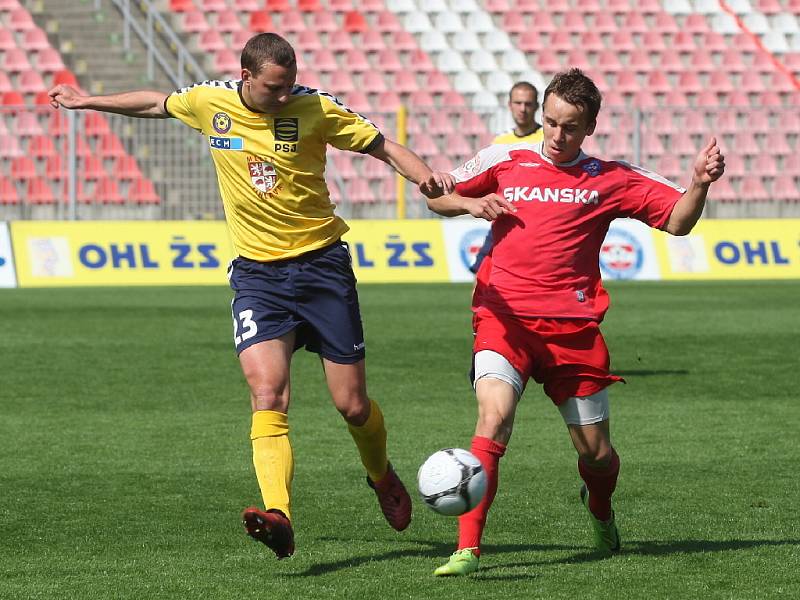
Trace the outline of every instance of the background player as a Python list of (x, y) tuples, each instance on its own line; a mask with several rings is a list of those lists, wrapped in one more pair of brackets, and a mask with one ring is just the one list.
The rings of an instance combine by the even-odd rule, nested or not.
[(435, 570), (435, 575), (466, 575), (477, 570), (482, 532), (497, 489), (499, 462), (511, 437), (516, 406), (529, 378), (533, 377), (560, 410), (579, 456), (578, 470), (584, 482), (580, 496), (588, 511), (596, 547), (605, 554), (619, 550), (620, 542), (611, 501), (621, 462), (611, 443), (607, 386), (621, 379), (609, 373), (610, 359), (599, 326), (608, 307), (608, 297), (601, 283), (598, 254), (612, 219), (628, 216), (678, 236), (689, 233), (701, 215), (710, 184), (724, 173), (724, 159), (713, 137), (698, 154), (691, 168), (691, 182), (687, 190), (643, 169), (622, 162), (598, 160), (581, 152), (582, 141), (594, 131), (602, 97), (595, 84), (578, 69), (557, 74), (544, 92), (544, 141), (538, 145), (490, 146), (455, 171), (457, 193), (429, 201), (430, 209), (445, 216), (468, 214), (491, 221), (495, 242), (486, 288), (474, 297), (474, 382), (478, 405), (478, 421), (470, 450), (481, 460), (488, 477), (487, 493), (477, 508), (459, 518), (458, 548), (447, 563)]
[(294, 462), (289, 438), (290, 364), (293, 351), (302, 346), (320, 355), (332, 399), (348, 426), (386, 519), (398, 531), (410, 524), (411, 504), (405, 488), (387, 460), (385, 424), (379, 406), (367, 396), (364, 341), (354, 276), (347, 247), (339, 239), (349, 228), (334, 212), (324, 178), (326, 146), (369, 154), (385, 162), (430, 195), (452, 190), (452, 176), (433, 172), (411, 151), (383, 137), (373, 124), (323, 92), (295, 84), (297, 68), (293, 47), (277, 34), (267, 33), (250, 38), (241, 54), (241, 81), (206, 81), (169, 94), (144, 90), (106, 96), (84, 96), (70, 86), (58, 85), (49, 92), (54, 107), (95, 110), (147, 118), (175, 117), (208, 137), (231, 238), (238, 255), (228, 273), (235, 296), (232, 303), (236, 350), (251, 393), (253, 462), (266, 509), (246, 508), (242, 516), (248, 534), (270, 547), (280, 559), (294, 552), (294, 533), (291, 525), (290, 494)]
[[(521, 81), (514, 84), (509, 92), (508, 107), (515, 125), (512, 129), (497, 136), (493, 139), (492, 144), (512, 144), (520, 142), (536, 143), (543, 140), (542, 126), (534, 119), (539, 108), (538, 91), (534, 85), (526, 81)], [(493, 243), (491, 230), (489, 230), (470, 270), (477, 274), (485, 258), (490, 254)]]

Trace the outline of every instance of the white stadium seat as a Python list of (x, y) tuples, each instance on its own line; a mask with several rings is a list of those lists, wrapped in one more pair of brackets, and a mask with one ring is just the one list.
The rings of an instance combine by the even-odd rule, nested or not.
[(424, 2), (420, 2), (420, 10), (421, 10), (429, 14), (438, 14), (446, 12), (450, 10), (445, 0), (424, 0)]
[(781, 54), (790, 51), (790, 47), (784, 34), (779, 32), (770, 31), (761, 37), (762, 44), (771, 52)]
[(505, 52), (501, 55), (500, 64), (502, 69), (508, 72), (522, 72), (530, 69), (530, 65), (526, 58), (524, 53), (519, 50), (513, 49)]
[(718, 33), (731, 35), (741, 33), (734, 17), (727, 13), (715, 14), (711, 19), (712, 30)]
[(505, 31), (486, 32), (483, 42), (483, 47), (488, 50), (494, 52), (500, 52), (512, 49), (514, 47), (508, 35)]
[(707, 15), (712, 14), (716, 14), (722, 12), (722, 9), (720, 8), (718, 0), (693, 0), (694, 11), (703, 14)]
[(508, 73), (504, 71), (496, 71), (487, 75), (486, 82), (486, 88), (490, 91), (496, 94), (508, 94), (514, 83), (514, 81)]
[(665, 12), (672, 14), (685, 15), (690, 14), (694, 11), (688, 0), (672, 0), (663, 3)]
[(414, 13), (419, 11), (414, 1), (415, 0), (386, 0), (386, 5), (389, 10), (394, 13), (401, 14)]
[(420, 33), (431, 30), (432, 26), (430, 20), (426, 14), (421, 12), (409, 12), (404, 18), (403, 23), (404, 29), (412, 33)]
[(485, 12), (475, 12), (467, 15), (466, 24), (467, 29), (480, 33), (485, 33), (497, 30), (490, 15)]
[(736, 14), (740, 15), (747, 14), (753, 12), (753, 10), (749, 0), (728, 0), (727, 3), (731, 10), (733, 10)]
[(451, 49), (447, 49), (440, 53), (436, 60), (437, 67), (441, 72), (449, 74), (456, 73), (463, 70), (466, 70), (466, 65), (460, 52)]
[(438, 13), (434, 18), (434, 27), (435, 29), (444, 33), (458, 33), (464, 30), (464, 28), (461, 17), (457, 13), (449, 11)]
[(469, 30), (465, 30), (452, 37), (451, 47), (461, 52), (466, 52), (468, 53), (473, 52), (481, 48), (481, 44), (477, 34)]
[(785, 12), (774, 15), (771, 19), (771, 26), (774, 31), (785, 33), (795, 33), (800, 31), (800, 24), (795, 16), (790, 13)]
[(488, 73), (498, 70), (498, 65), (493, 55), (491, 52), (484, 50), (477, 50), (470, 55), (468, 63), (471, 70), (480, 74)]
[(477, 74), (471, 71), (464, 70), (457, 74), (454, 79), (454, 86), (455, 90), (463, 94), (473, 94), (479, 92), (484, 89), (480, 79)]
[(482, 10), (477, 4), (476, 0), (449, 0), (449, 5), (450, 9), (461, 14), (466, 14)]
[(481, 108), (485, 109), (490, 108), (497, 107), (499, 104), (497, 95), (485, 89), (474, 94), (471, 100), (471, 106), (474, 108)]
[(449, 48), (450, 47), (443, 33), (442, 32), (432, 29), (431, 30), (423, 32), (419, 39), (419, 44), (421, 49), (428, 53), (438, 53)]
[(771, 28), (766, 16), (761, 13), (752, 13), (744, 15), (742, 20), (746, 27), (752, 32), (759, 35), (763, 35), (772, 29)]

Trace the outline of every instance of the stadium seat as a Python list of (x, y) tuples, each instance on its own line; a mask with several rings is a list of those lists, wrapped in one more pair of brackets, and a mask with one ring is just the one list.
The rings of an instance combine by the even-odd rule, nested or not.
[(42, 77), (37, 70), (23, 71), (18, 75), (17, 82), (17, 90), (26, 94), (35, 94), (42, 91), (46, 91), (47, 87)]
[(746, 168), (746, 164), (743, 156), (737, 153), (727, 152), (725, 158), (725, 171), (726, 177), (730, 177), (736, 179), (740, 178), (749, 172)]
[(375, 201), (375, 197), (370, 187), (369, 183), (366, 179), (357, 178), (345, 182), (344, 196), (349, 202), (357, 204), (364, 203), (370, 203)]
[(17, 73), (27, 71), (33, 69), (28, 59), (28, 53), (20, 48), (14, 48), (6, 51), (3, 58), (2, 69), (10, 73)]
[(387, 88), (385, 80), (382, 74), (377, 71), (368, 71), (363, 74), (362, 73), (361, 88), (368, 93), (379, 93), (386, 92), (388, 88)]
[(0, 204), (9, 206), (18, 205), (20, 201), (19, 195), (15, 184), (6, 176), (0, 173)]
[(27, 137), (36, 136), (44, 134), (44, 130), (39, 123), (36, 113), (24, 111), (19, 113), (16, 118), (12, 131), (18, 136)]
[(214, 72), (221, 75), (231, 75), (238, 74), (241, 69), (240, 59), (229, 49), (221, 50), (214, 53), (212, 62)]
[(423, 157), (431, 157), (440, 153), (436, 144), (432, 138), (425, 134), (421, 134), (414, 137), (410, 145), (416, 153)]
[[(614, 34), (621, 30), (617, 24), (613, 14), (603, 11), (595, 13), (595, 21), (592, 27), (593, 30), (600, 34)], [(625, 29), (624, 31), (629, 35), (633, 33)]]
[(765, 138), (765, 152), (773, 156), (785, 156), (793, 153), (794, 151), (787, 141), (787, 138), (784, 131), (778, 130), (767, 131)]
[(348, 71), (338, 70), (331, 73), (329, 82), (326, 88), (336, 96), (346, 95), (358, 89)]
[(410, 93), (408, 104), (412, 110), (419, 109), (428, 109), (436, 106), (435, 100), (431, 93), (426, 90), (421, 90), (419, 89)]
[(406, 67), (401, 62), (396, 51), (387, 48), (379, 52), (377, 57), (376, 64), (379, 70), (385, 73), (396, 73), (402, 71), (407, 71)]
[(12, 178), (16, 181), (25, 181), (37, 177), (38, 175), (35, 162), (29, 156), (20, 156), (12, 158), (10, 165), (10, 173)]
[(360, 90), (356, 90), (347, 94), (347, 98), (345, 104), (351, 110), (358, 113), (365, 114), (371, 112), (373, 108), (366, 93)]
[(197, 0), (198, 7), (204, 12), (218, 12), (227, 11), (229, 8), (225, 0)]
[(98, 179), (95, 187), (94, 194), (95, 201), (104, 204), (124, 204), (124, 199), (120, 193), (117, 180), (112, 177), (103, 177), (105, 178)]
[(325, 10), (321, 10), (317, 12), (313, 12), (311, 29), (316, 32), (323, 32), (329, 34), (338, 30), (339, 26), (333, 13)]
[(266, 10), (258, 10), (250, 13), (247, 30), (248, 29), (254, 34), (256, 33), (274, 31), (275, 29), (271, 13)]
[(408, 59), (409, 68), (413, 70), (416, 73), (429, 73), (436, 70), (435, 66), (432, 62), (429, 55), (425, 52), (419, 49), (415, 49), (410, 55)]
[(46, 159), (55, 155), (57, 151), (53, 142), (52, 138), (46, 135), (33, 135), (28, 142), (28, 155), (38, 159)]
[(451, 91), (452, 88), (448, 77), (437, 69), (428, 73), (426, 79), (425, 89), (434, 94)]
[(224, 10), (226, 11), (217, 13), (216, 18), (216, 23), (214, 27), (221, 32), (229, 34), (243, 29), (242, 25), (236, 12), (228, 10)]
[(775, 158), (768, 154), (759, 154), (752, 159), (749, 171), (764, 177), (774, 177), (779, 174)]
[(477, 33), (487, 33), (495, 30), (495, 27), (490, 15), (482, 11), (468, 14), (465, 20), (466, 29), (468, 29)]
[(13, 31), (22, 32), (37, 28), (37, 26), (28, 10), (20, 7), (16, 9), (12, 9), (9, 14), (7, 22), (7, 27)]
[(727, 177), (722, 177), (710, 187), (708, 197), (710, 201), (720, 202), (724, 203), (731, 202), (736, 202), (741, 198), (733, 187), (729, 178)]
[[(384, 10), (377, 14), (375, 25), (380, 33), (389, 33), (393, 34), (401, 32), (409, 34), (414, 33), (410, 30), (406, 30), (400, 23), (396, 15), (389, 11)], [(426, 28), (421, 31), (427, 30)]]
[(41, 177), (35, 177), (28, 180), (26, 188), (25, 201), (30, 204), (37, 205), (51, 205), (56, 203), (56, 199), (52, 189), (47, 180)]
[(775, 177), (772, 186), (772, 198), (781, 201), (800, 202), (800, 191), (794, 176), (787, 174), (780, 174)]
[(281, 30), (287, 33), (294, 33), (296, 34), (307, 29), (308, 29), (305, 22), (302, 13), (292, 10), (283, 13), (281, 17), (281, 22), (280, 26)]
[(200, 33), (196, 40), (197, 48), (206, 53), (211, 53), (228, 48), (228, 45), (220, 33), (220, 32), (215, 29), (210, 29), (210, 30)]
[(770, 199), (770, 195), (764, 186), (763, 181), (760, 175), (755, 175), (750, 174), (743, 176), (740, 185), (740, 195), (743, 200), (756, 201), (766, 201)]
[[(346, 70), (352, 73), (362, 73), (373, 69), (365, 53), (359, 49), (351, 48), (345, 52), (344, 63)], [(395, 68), (395, 64), (389, 64), (389, 69), (384, 69), (384, 65), (380, 59), (376, 63), (381, 70), (386, 71)], [(334, 75), (337, 71), (334, 68)], [(398, 61), (396, 64), (400, 65)]]
[(441, 95), (441, 99), (440, 103), (443, 108), (455, 108), (466, 107), (466, 101), (463, 95), (453, 90), (445, 90)]
[(399, 71), (394, 73), (393, 79), (390, 86), (395, 92), (402, 94), (410, 94), (419, 90), (419, 85), (416, 78), (416, 73), (404, 70)]
[(455, 73), (453, 83), (455, 90), (463, 94), (475, 94), (484, 89), (480, 79), (476, 73), (468, 70), (462, 70), (462, 71)]
[(407, 31), (413, 34), (420, 34), (433, 29), (431, 22), (427, 15), (421, 12), (411, 12), (404, 17), (403, 26)]
[(120, 181), (133, 181), (143, 177), (143, 175), (136, 160), (133, 156), (127, 154), (117, 159), (113, 166), (112, 172)]

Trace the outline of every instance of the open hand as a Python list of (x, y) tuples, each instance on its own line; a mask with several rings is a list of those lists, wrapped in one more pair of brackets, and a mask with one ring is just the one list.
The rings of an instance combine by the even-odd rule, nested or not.
[(505, 214), (512, 214), (517, 212), (516, 207), (504, 198), (494, 193), (483, 197), (473, 199), (467, 207), (468, 212), (474, 217), (492, 221)]

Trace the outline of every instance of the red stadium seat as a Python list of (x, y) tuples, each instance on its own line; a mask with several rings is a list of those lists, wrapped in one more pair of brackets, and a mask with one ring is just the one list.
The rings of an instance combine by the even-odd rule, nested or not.
[(375, 25), (378, 31), (385, 33), (394, 33), (404, 31), (403, 27), (398, 20), (397, 16), (393, 13), (387, 10), (378, 12)]
[(322, 73), (332, 72), (339, 70), (339, 66), (336, 60), (335, 54), (330, 50), (326, 48), (322, 48), (314, 51), (310, 62), (316, 70)]
[(395, 73), (390, 87), (399, 94), (410, 94), (419, 90), (419, 85), (417, 81), (415, 73), (407, 71), (400, 71)]
[(766, 201), (770, 199), (770, 195), (769, 194), (764, 186), (763, 181), (760, 175), (747, 175), (742, 178), (740, 185), (740, 195), (743, 200), (758, 201)]
[(28, 53), (20, 48), (14, 48), (6, 51), (3, 59), (2, 68), (9, 73), (17, 73), (31, 70), (32, 67), (28, 59)]
[(172, 12), (183, 12), (192, 11), (196, 9), (196, 7), (193, 0), (169, 0), (169, 10)]
[(367, 21), (363, 14), (355, 10), (351, 10), (344, 15), (343, 29), (348, 32), (355, 33), (361, 33), (366, 32), (369, 28)]
[(97, 156), (89, 156), (84, 158), (79, 172), (84, 180), (91, 181), (98, 180), (106, 177), (109, 175), (104, 166), (103, 159)]
[(384, 90), (378, 94), (377, 103), (381, 110), (382, 111), (395, 111), (403, 105), (402, 100), (396, 92), (389, 90)]
[(675, 89), (666, 94), (663, 101), (663, 105), (669, 107), (689, 107), (688, 95), (681, 89)]
[(249, 18), (248, 29), (253, 33), (267, 32), (274, 31), (275, 28), (270, 11), (264, 10), (258, 10), (250, 13)]
[(581, 33), (587, 31), (587, 27), (584, 16), (584, 10), (570, 10), (563, 15), (563, 27), (567, 30), (574, 33)]
[(432, 108), (436, 105), (435, 100), (431, 94), (426, 90), (422, 90), (418, 89), (418, 90), (411, 92), (408, 102), (409, 107), (413, 110), (421, 108)]
[(424, 87), (426, 89), (433, 94), (449, 92), (452, 88), (448, 77), (444, 74), (435, 70), (427, 73), (426, 83)]
[(665, 74), (660, 71), (653, 71), (648, 74), (646, 86), (651, 92), (658, 94), (667, 94), (672, 88)]
[(287, 33), (299, 33), (299, 32), (307, 29), (307, 27), (304, 19), (302, 13), (291, 10), (283, 13), (280, 26), (281, 30)]
[(37, 115), (31, 112), (26, 111), (18, 114), (12, 131), (17, 135), (24, 137), (28, 137), (42, 135), (44, 132), (37, 118)]
[(297, 7), (299, 11), (306, 12), (310, 12), (314, 13), (323, 11), (323, 8), (320, 3), (320, 0), (297, 0)]
[[(591, 29), (601, 34), (611, 34), (613, 35), (622, 30), (618, 27), (613, 15), (605, 11), (595, 13), (595, 22)], [(632, 33), (627, 30), (623, 30), (629, 35)]]
[(187, 11), (183, 13), (181, 29), (187, 33), (200, 33), (209, 30), (209, 26), (204, 13), (198, 10), (191, 11)]
[(462, 94), (453, 90), (447, 90), (442, 93), (440, 103), (443, 108), (460, 108), (466, 106), (466, 100)]
[(800, 202), (800, 190), (794, 176), (786, 174), (782, 174), (775, 177), (772, 186), (772, 199), (783, 201)]
[(97, 145), (96, 143), (98, 154), (103, 158), (112, 158), (116, 159), (126, 155), (127, 153), (119, 138), (113, 133), (107, 133), (97, 137)]
[(349, 72), (341, 70), (337, 70), (332, 73), (331, 74), (329, 83), (327, 87), (336, 96), (348, 94), (356, 90), (357, 88)]
[(653, 65), (650, 56), (650, 52), (644, 48), (640, 48), (630, 53), (627, 69), (640, 74), (647, 74), (653, 70)]
[(721, 34), (714, 31), (709, 31), (703, 35), (703, 40), (697, 45), (709, 52), (723, 52), (728, 49), (728, 45), (724, 38)]
[(423, 157), (431, 157), (440, 153), (436, 144), (430, 136), (423, 134), (417, 136), (413, 139), (410, 147), (413, 148), (416, 153)]
[(311, 29), (318, 32), (322, 32), (331, 33), (336, 31), (340, 28), (333, 13), (326, 11), (319, 11), (317, 12), (313, 12)]
[(347, 98), (345, 103), (350, 110), (361, 114), (365, 114), (371, 112), (373, 108), (368, 98), (367, 94), (360, 90), (356, 90), (347, 94)]
[(20, 156), (24, 154), (17, 138), (9, 136), (0, 136), (0, 158), (9, 159)]
[(606, 47), (600, 34), (600, 33), (592, 29), (581, 34), (579, 44), (582, 49), (589, 52), (601, 52), (606, 49)]
[(684, 93), (688, 93), (697, 94), (706, 87), (702, 84), (697, 74), (693, 71), (686, 71), (681, 73), (678, 78), (678, 90)]
[(682, 168), (680, 159), (676, 156), (671, 154), (663, 154), (658, 160), (656, 170), (659, 174), (672, 181), (678, 181), (683, 177), (684, 173)]
[(25, 31), (20, 44), (21, 48), (31, 51), (38, 51), (50, 47), (50, 44), (46, 34), (41, 28), (35, 26), (35, 28)]
[(47, 180), (41, 177), (38, 177), (28, 180), (25, 197), (26, 202), (35, 205), (51, 205), (56, 203), (56, 199), (53, 190)]
[(366, 203), (373, 203), (376, 199), (367, 180), (362, 178), (356, 178), (345, 182), (344, 197), (350, 202), (355, 204)]
[(105, 177), (97, 181), (94, 193), (95, 201), (104, 204), (124, 204), (124, 199), (120, 193), (117, 180), (112, 177)]
[(264, 8), (269, 12), (283, 12), (292, 11), (293, 7), (289, 0), (266, 0)]
[(501, 16), (502, 29), (508, 33), (513, 34), (523, 34), (527, 31), (531, 31), (533, 33), (523, 18), (521, 18), (519, 14), (515, 12), (506, 12)]
[(66, 159), (63, 159), (59, 153), (47, 159), (45, 165), (45, 173), (47, 178), (52, 180), (59, 181), (67, 178), (68, 174), (66, 166)]
[(14, 31), (28, 31), (37, 27), (30, 13), (24, 8), (20, 8), (16, 9), (12, 9), (10, 12), (7, 23), (8, 28)]
[(35, 135), (30, 138), (28, 145), (28, 155), (38, 159), (46, 159), (58, 153), (52, 140), (49, 136), (43, 135)]
[(671, 49), (665, 49), (660, 55), (659, 69), (668, 73), (681, 73), (686, 68), (681, 57), (679, 52)]
[(681, 29), (690, 33), (697, 34), (705, 34), (710, 30), (709, 25), (704, 15), (697, 13), (691, 13), (685, 16)]
[(17, 181), (25, 181), (37, 177), (38, 175), (35, 163), (29, 156), (20, 156), (12, 159), (10, 166), (10, 173), (12, 178)]
[(385, 73), (395, 73), (401, 71), (408, 71), (400, 61), (396, 52), (392, 49), (385, 49), (380, 51), (377, 58), (376, 64), (379, 70)]
[(226, 11), (217, 13), (216, 23), (214, 27), (222, 33), (230, 33), (243, 30), (243, 28), (237, 13), (233, 11), (227, 10)]
[(674, 34), (682, 30), (677, 23), (672, 15), (664, 11), (655, 12), (653, 28), (663, 33)]
[(197, 47), (205, 53), (213, 53), (228, 48), (228, 45), (222, 36), (220, 32), (215, 29), (210, 29), (210, 30), (200, 33), (197, 39)]
[(772, 131), (767, 131), (765, 139), (765, 150), (769, 155), (776, 156), (785, 156), (793, 153), (794, 151), (787, 141), (787, 138), (785, 132), (780, 130), (774, 130)]
[(20, 201), (18, 193), (15, 184), (7, 177), (0, 172), (0, 204), (5, 205), (17, 205)]
[(225, 0), (198, 0), (199, 4), (199, 8), (204, 12), (220, 12), (227, 11), (229, 8)]
[(54, 86), (61, 84), (70, 85), (74, 87), (80, 87), (76, 77), (69, 69), (65, 69), (60, 71), (53, 73), (53, 80), (52, 82)]
[(711, 186), (708, 194), (709, 200), (719, 202), (737, 202), (739, 199), (739, 195), (733, 187), (729, 178), (727, 177), (722, 177)]
[(241, 64), (238, 56), (231, 50), (219, 50), (213, 54), (213, 60), (212, 60), (214, 72), (221, 75), (230, 75), (237, 74), (241, 69)]
[(12, 49), (16, 49), (18, 46), (16, 39), (13, 32), (11, 30), (5, 29), (0, 26), (0, 51), (6, 51)]
[(160, 199), (154, 188), (153, 182), (143, 177), (132, 182), (129, 190), (128, 197), (129, 201), (139, 204), (160, 204)]
[(768, 154), (759, 154), (754, 157), (752, 161), (749, 169), (752, 173), (757, 174), (763, 177), (774, 177), (779, 174), (775, 158)]
[[(361, 49), (352, 48), (345, 53), (344, 64), (347, 70), (352, 73), (361, 73), (373, 69), (366, 55)], [(378, 65), (381, 66), (380, 61), (376, 61)]]
[(35, 94), (35, 93), (48, 90), (45, 83), (38, 71), (32, 70), (20, 73), (18, 77), (17, 90), (26, 94)]

